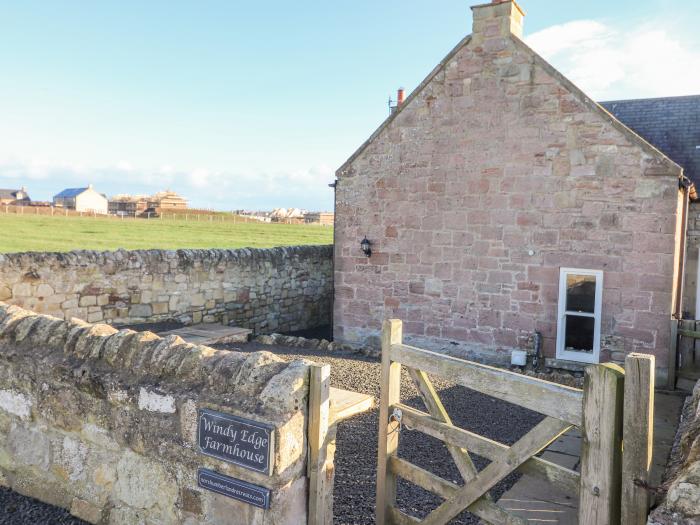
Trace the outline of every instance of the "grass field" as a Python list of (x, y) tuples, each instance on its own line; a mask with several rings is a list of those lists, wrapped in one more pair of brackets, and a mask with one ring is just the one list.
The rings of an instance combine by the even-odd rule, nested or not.
[(43, 251), (67, 251), (79, 249), (99, 250), (130, 249), (147, 249), (271, 247), (289, 245), (328, 244), (333, 242), (333, 229), (327, 226), (218, 222), (201, 221), (129, 219), (51, 216), (22, 216), (0, 214), (0, 252)]

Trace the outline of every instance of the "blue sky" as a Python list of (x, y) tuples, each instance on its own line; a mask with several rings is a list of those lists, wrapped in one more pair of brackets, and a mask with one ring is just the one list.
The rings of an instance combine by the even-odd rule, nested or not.
[[(471, 31), (471, 3), (465, 0), (320, 2), (156, 1), (0, 1), (0, 188), (26, 185), (34, 199), (47, 199), (64, 187), (91, 184), (104, 193), (149, 193), (170, 187), (188, 197), (194, 206), (221, 209), (291, 207), (332, 210), (333, 171), (367, 138), (388, 113), (386, 101), (402, 85), (410, 92), (460, 39)], [(694, 25), (700, 17), (700, 2), (656, 0), (578, 1), (524, 0), (526, 41), (597, 100), (700, 93), (700, 34)]]

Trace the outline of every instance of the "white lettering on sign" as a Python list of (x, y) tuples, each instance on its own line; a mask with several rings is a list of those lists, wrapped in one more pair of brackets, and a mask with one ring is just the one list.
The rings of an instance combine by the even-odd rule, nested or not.
[(202, 408), (199, 412), (199, 423), (198, 440), (200, 451), (205, 454), (270, 475), (272, 467), (271, 463), (272, 443), (274, 428), (270, 425)]

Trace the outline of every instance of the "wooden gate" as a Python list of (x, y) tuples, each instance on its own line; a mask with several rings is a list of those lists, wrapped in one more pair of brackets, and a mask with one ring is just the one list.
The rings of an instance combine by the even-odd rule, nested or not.
[[(402, 324), (397, 319), (384, 322), (382, 334), (382, 361), (376, 513), (377, 523), (438, 525), (447, 523), (465, 509), (491, 524), (526, 524), (527, 520), (511, 514), (492, 500), (488, 491), (514, 470), (550, 482), (579, 500), (579, 523), (589, 525), (618, 524), (623, 512), (626, 524), (644, 523), (649, 499), (638, 482), (646, 480), (647, 459), (629, 458), (628, 468), (637, 470), (629, 476), (629, 507), (622, 512), (622, 451), (624, 370), (613, 364), (593, 365), (586, 370), (584, 391), (402, 344)], [(544, 414), (545, 419), (513, 445), (508, 446), (454, 426), (427, 374), (438, 376), (483, 393)], [(437, 476), (397, 456), (401, 424), (424, 433), (444, 442), (464, 480), (464, 485), (458, 485)], [(399, 510), (396, 506), (396, 484), (398, 476), (441, 497), (444, 501), (422, 521)], [(583, 434), (580, 473), (540, 458), (535, 455), (573, 426), (580, 428)], [(402, 365), (406, 369), (420, 393), (427, 412), (420, 411), (401, 403), (399, 396)], [(489, 460), (489, 465), (478, 473), (470, 456), (470, 451)], [(650, 415), (649, 411), (640, 418), (633, 418), (631, 431), (639, 434)], [(640, 404), (639, 391), (632, 391), (629, 396), (635, 397), (633, 411)], [(640, 390), (646, 393), (648, 402), (649, 384)], [(640, 516), (631, 517), (635, 509)]]

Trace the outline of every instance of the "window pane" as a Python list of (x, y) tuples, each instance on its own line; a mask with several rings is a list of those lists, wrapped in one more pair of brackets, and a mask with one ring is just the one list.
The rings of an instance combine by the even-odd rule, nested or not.
[(566, 285), (567, 294), (566, 301), (566, 309), (569, 311), (577, 311), (590, 313), (594, 313), (596, 281), (596, 277), (591, 275), (584, 275), (568, 274)]
[(571, 315), (566, 315), (565, 340), (565, 350), (570, 351), (593, 352), (594, 338), (594, 318)]

